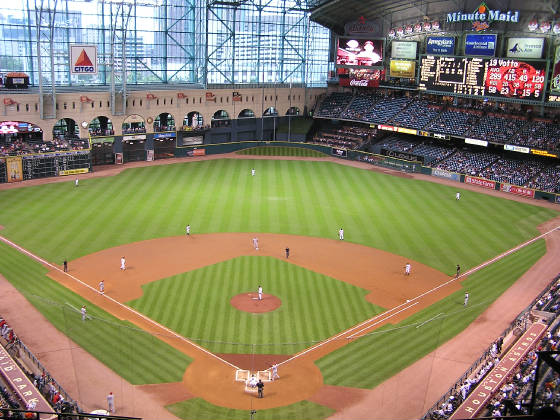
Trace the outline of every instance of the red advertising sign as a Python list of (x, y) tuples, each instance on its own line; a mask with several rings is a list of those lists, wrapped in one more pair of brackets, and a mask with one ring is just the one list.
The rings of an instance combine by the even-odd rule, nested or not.
[(506, 183), (502, 183), (500, 186), (500, 190), (505, 192), (522, 196), (532, 198), (534, 198), (535, 193), (533, 189), (521, 187), (513, 185)]
[(207, 153), (205, 153), (205, 149), (193, 149), (193, 156), (203, 156)]
[(381, 79), (384, 77), (384, 71), (379, 69), (375, 70), (367, 69), (339, 69), (338, 73), (339, 75), (339, 82), (340, 86), (347, 86), (370, 87), (378, 87)]
[(464, 182), (468, 184), (476, 185), (484, 188), (491, 189), (495, 189), (496, 183), (495, 181), (491, 181), (481, 178), (473, 177), (469, 176), (465, 176)]

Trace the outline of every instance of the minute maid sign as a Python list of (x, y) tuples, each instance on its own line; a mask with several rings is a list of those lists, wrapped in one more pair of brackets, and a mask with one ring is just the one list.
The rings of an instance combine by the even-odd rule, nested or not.
[(473, 28), (478, 31), (483, 30), (488, 28), (490, 23), (496, 21), (518, 23), (520, 14), (518, 10), (498, 10), (500, 9), (493, 10), (488, 7), (484, 1), (473, 12), (469, 13), (461, 12), (463, 11), (447, 13), (447, 23), (468, 22), (472, 22)]

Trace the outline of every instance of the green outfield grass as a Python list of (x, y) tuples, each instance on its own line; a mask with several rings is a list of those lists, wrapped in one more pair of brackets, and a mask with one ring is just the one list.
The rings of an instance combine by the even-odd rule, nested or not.
[(304, 148), (295, 147), (275, 146), (263, 146), (261, 147), (257, 147), (245, 149), (241, 150), (235, 153), (242, 155), (246, 155), (287, 156), (314, 157), (327, 157), (328, 155), (315, 150)]
[[(455, 188), (348, 167), (329, 162), (222, 159), (218, 160), (128, 169), (116, 177), (84, 179), (76, 189), (73, 181), (0, 191), (0, 224), (5, 227), (1, 234), (48, 260), (59, 264), (106, 248), (152, 238), (183, 235), (185, 224), (190, 223), (193, 234), (215, 232), (269, 232), (335, 238), (340, 227), (344, 227), (346, 240), (391, 252), (425, 264), (451, 275), (458, 262), (465, 271), (537, 235), (539, 224), (558, 215), (557, 211), (464, 190), (460, 201), (455, 200)], [(441, 313), (449, 314), (442, 321), (428, 323), (420, 328), (402, 328), (409, 333), (383, 332), (378, 348), (376, 338), (359, 340), (318, 363), (329, 383), (345, 384), (339, 375), (356, 376), (351, 386), (370, 387), (427, 353), (463, 329), (543, 253), (542, 242), (515, 254), (524, 256), (511, 264), (497, 263), (468, 279), (473, 309), (462, 310), (462, 291), (424, 310), (406, 322), (427, 320)], [(90, 314), (108, 320), (105, 324), (114, 331), (84, 333), (90, 324), (75, 323), (75, 311), (64, 309), (64, 315), (58, 314), (67, 302), (78, 308), (83, 300), (44, 277), (44, 270), (33, 261), (1, 246), (0, 272), (16, 285), (47, 318), (111, 368), (133, 383), (176, 380), (178, 372), (183, 372), (188, 360), (172, 363), (177, 357), (165, 346), (152, 353), (153, 344), (144, 342), (141, 334), (129, 337), (121, 332), (126, 327), (90, 305)], [(208, 317), (219, 294), (206, 293), (208, 300), (199, 297), (205, 293), (203, 281), (221, 270), (238, 279), (267, 265), (290, 279), (276, 278), (274, 287), (288, 288), (293, 278), (319, 279), (315, 273), (298, 271), (262, 257), (257, 259), (238, 259), (148, 285), (145, 296), (133, 304), (185, 333), (202, 334), (204, 329), (197, 325), (185, 327), (194, 320), (199, 325), (203, 320), (197, 310)], [(276, 321), (278, 316), (252, 316), (253, 324), (231, 325), (225, 313), (214, 314), (206, 336), (190, 338), (218, 341), (242, 336), (252, 344), (270, 339), (262, 334), (268, 322), (277, 331), (293, 329), (292, 339), (305, 343), (368, 314), (368, 309), (363, 307), (356, 312), (340, 312), (326, 325), (306, 325), (306, 316), (290, 314), (287, 326)], [(191, 286), (197, 299), (195, 308), (185, 308), (192, 319), (174, 320), (154, 304), (171, 297), (179, 304), (189, 305)], [(317, 307), (328, 304), (334, 298), (326, 291), (315, 296)], [(238, 286), (252, 292), (258, 282), (253, 279)], [(297, 287), (308, 298), (312, 291), (302, 284)], [(132, 362), (129, 348), (134, 348), (139, 357)], [(354, 350), (357, 355), (346, 358), (344, 353)], [(253, 178), (249, 172), (254, 166), (257, 172)], [(357, 288), (352, 299), (362, 296)], [(168, 372), (158, 372), (168, 364)], [(151, 371), (148, 366), (157, 366), (158, 371)], [(298, 411), (297, 418), (308, 418)], [(343, 287), (334, 282), (329, 287)], [(220, 311), (228, 306), (221, 302)]]
[[(238, 410), (215, 406), (199, 398), (195, 398), (186, 401), (166, 406), (168, 410), (181, 419), (190, 420), (246, 420), (252, 417), (249, 410)], [(310, 420), (326, 418), (334, 413), (334, 410), (324, 406), (307, 401), (303, 401), (292, 405), (264, 410), (258, 410), (254, 416), (254, 420), (267, 420), (271, 419), (294, 420)]]
[[(143, 296), (128, 303), (134, 308), (160, 323), (186, 337), (196, 338), (198, 343), (216, 353), (234, 353), (293, 354), (377, 314), (385, 310), (364, 300), (368, 291), (272, 257), (254, 257), (244, 256), (179, 275), (153, 282), (143, 286)], [(273, 294), (282, 300), (282, 305), (273, 312), (256, 314), (239, 311), (228, 304), (232, 297), (242, 293), (255, 292), (257, 285), (262, 285), (265, 293)], [(238, 343), (252, 343), (244, 345)]]
[[(133, 384), (148, 384), (180, 381), (188, 365), (192, 359), (155, 337), (137, 328), (128, 322), (121, 321), (46, 276), (47, 268), (0, 241), (0, 273), (11, 283), (58, 329), (126, 380)], [(81, 321), (80, 307), (85, 304), (90, 319)], [(74, 365), (76, 372), (80, 374), (80, 365)]]
[[(323, 374), (326, 384), (364, 388), (372, 388), (427, 354), (459, 333), (471, 323), (496, 299), (506, 290), (546, 252), (545, 241), (540, 240), (471, 275), (463, 283), (463, 289), (447, 297), (396, 325), (388, 325), (333, 352), (320, 359), (317, 363)], [(469, 292), (468, 307), (463, 307), (465, 290)]]
[[(157, 237), (180, 235), (189, 222), (194, 234), (204, 232), (271, 232), (335, 238), (340, 227), (344, 227), (346, 240), (385, 250), (423, 263), (452, 275), (457, 262), (466, 269), (482, 262), (536, 235), (538, 224), (557, 215), (556, 211), (464, 190), (461, 201), (456, 201), (454, 188), (433, 183), (395, 177), (327, 162), (223, 159), (219, 160), (129, 169), (114, 177), (83, 180), (76, 189), (71, 182), (0, 191), (0, 202), (5, 203), (0, 216), (0, 224), (5, 227), (2, 234), (47, 259), (60, 264), (64, 258), (72, 259), (114, 246)], [(257, 175), (250, 177), (251, 167), (256, 167)]]

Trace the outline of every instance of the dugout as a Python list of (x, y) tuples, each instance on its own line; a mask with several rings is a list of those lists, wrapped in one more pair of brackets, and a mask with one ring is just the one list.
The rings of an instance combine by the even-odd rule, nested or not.
[(91, 161), (93, 166), (98, 165), (107, 165), (115, 163), (115, 158), (113, 148), (115, 137), (96, 137), (91, 139)]
[(176, 137), (177, 137), (175, 132), (167, 132), (163, 133), (155, 133), (153, 136), (153, 147), (155, 159), (161, 159), (170, 158), (175, 156), (176, 142)]
[(146, 142), (146, 134), (141, 135), (123, 136), (122, 143), (123, 162), (145, 161), (147, 159)]

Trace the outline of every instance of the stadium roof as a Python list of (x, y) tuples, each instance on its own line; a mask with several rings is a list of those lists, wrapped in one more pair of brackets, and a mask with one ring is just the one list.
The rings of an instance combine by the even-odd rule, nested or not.
[(558, 0), (467, 0), (323, 0), (307, 1), (311, 9), (311, 19), (338, 34), (344, 34), (344, 24), (358, 20), (362, 16), (368, 21), (378, 21), (385, 31), (392, 27), (427, 20), (443, 20), (447, 13), (460, 10), (471, 11), (484, 1), (491, 9), (516, 9), (522, 11), (523, 19), (546, 19), (558, 20), (560, 16), (560, 8)]

